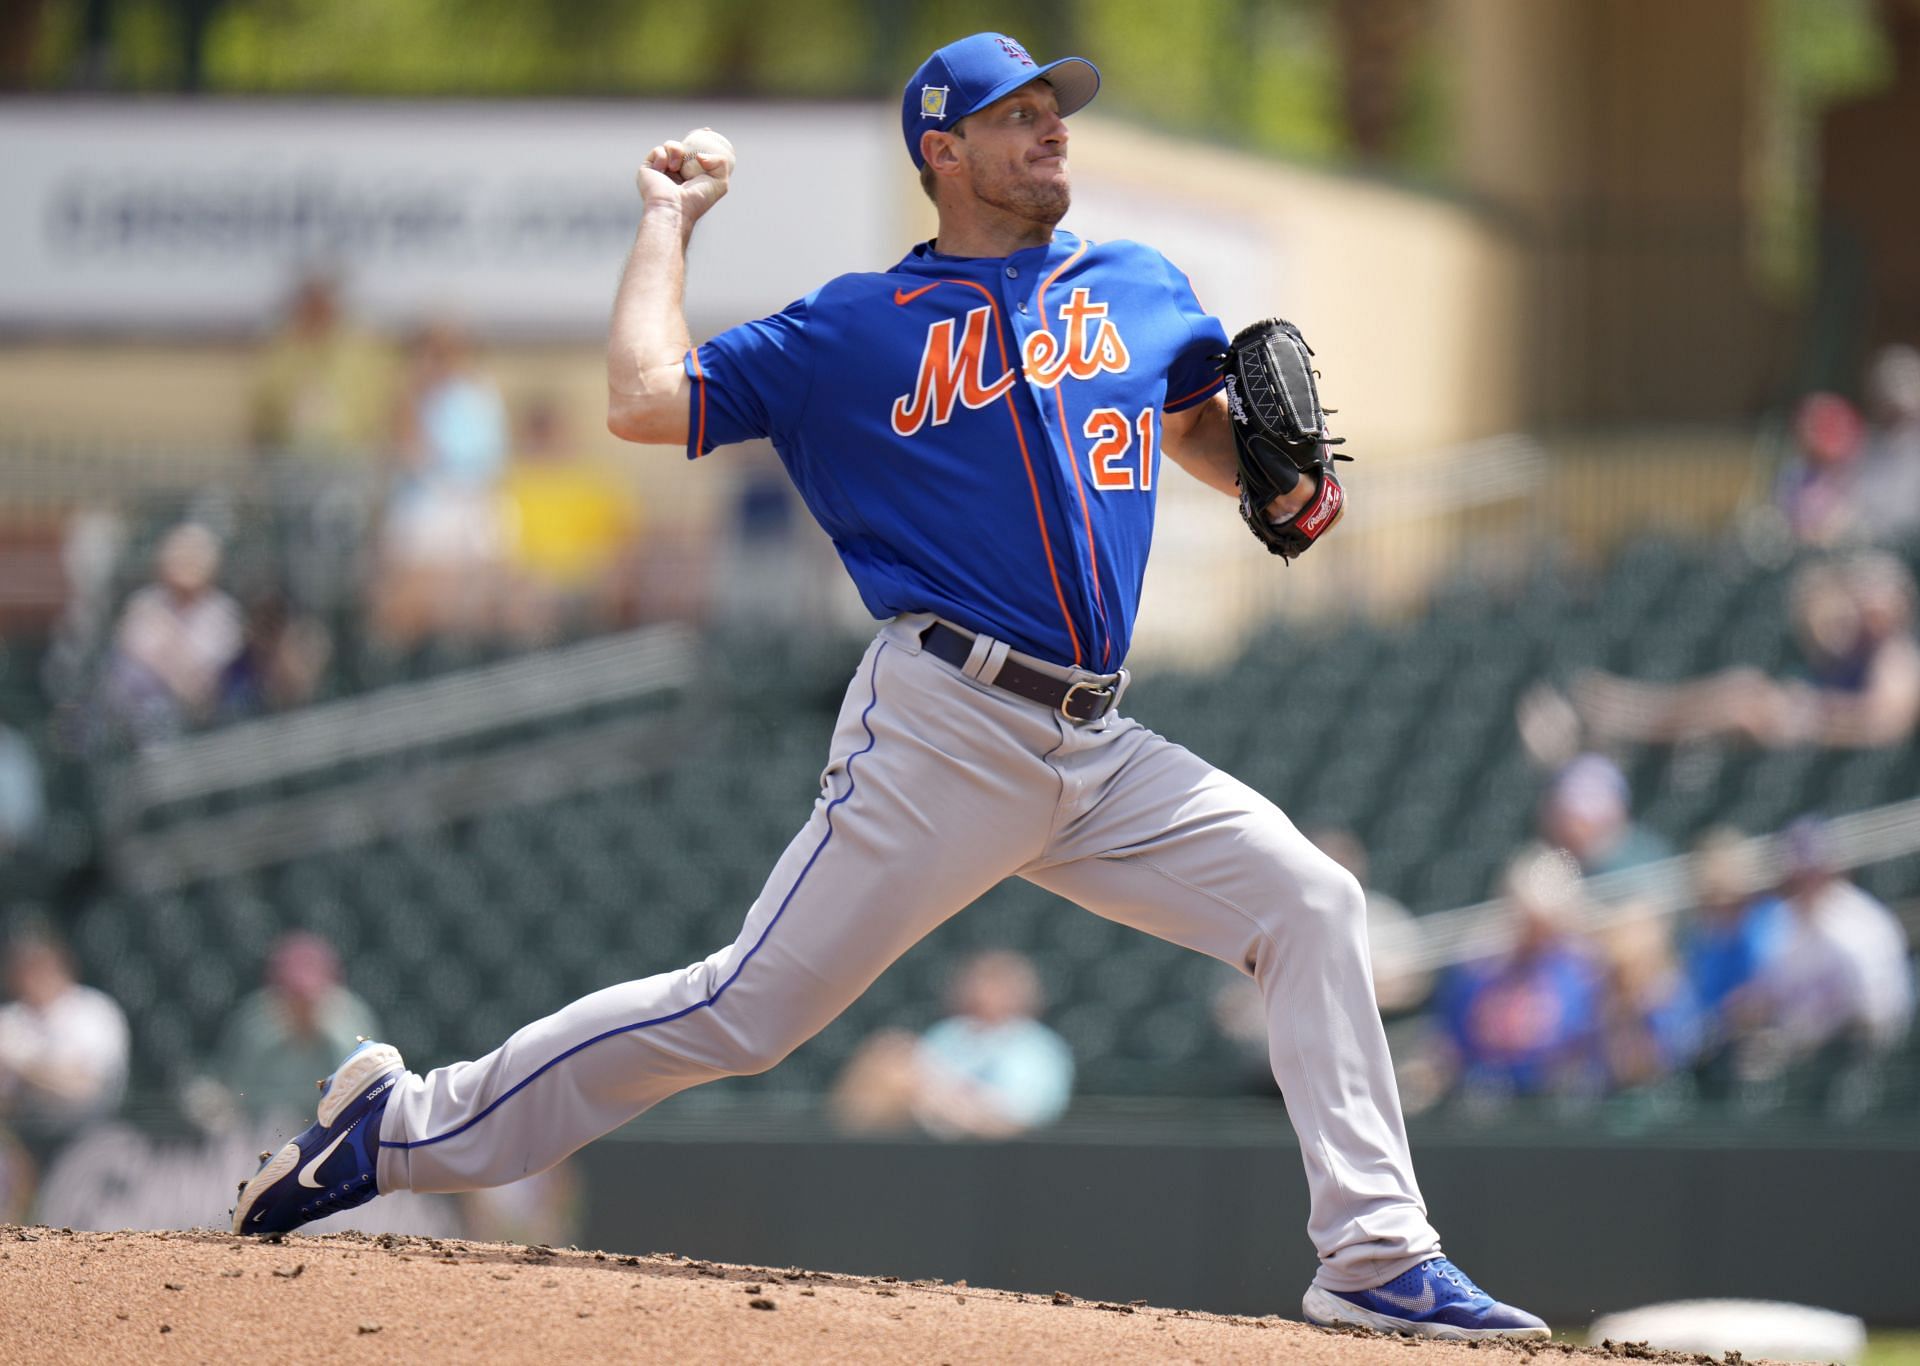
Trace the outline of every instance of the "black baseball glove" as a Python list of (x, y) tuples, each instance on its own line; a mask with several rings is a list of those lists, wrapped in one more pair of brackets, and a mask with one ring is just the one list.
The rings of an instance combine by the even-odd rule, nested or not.
[[(1241, 515), (1254, 535), (1273, 553), (1290, 560), (1305, 552), (1337, 521), (1344, 507), (1344, 492), (1333, 472), (1333, 460), (1351, 458), (1331, 451), (1345, 439), (1330, 436), (1315, 384), (1310, 349), (1296, 326), (1279, 318), (1249, 325), (1233, 338), (1227, 353), (1220, 357), (1238, 456)], [(1273, 499), (1294, 490), (1302, 474), (1315, 476), (1317, 494), (1289, 520), (1271, 523), (1264, 512)]]

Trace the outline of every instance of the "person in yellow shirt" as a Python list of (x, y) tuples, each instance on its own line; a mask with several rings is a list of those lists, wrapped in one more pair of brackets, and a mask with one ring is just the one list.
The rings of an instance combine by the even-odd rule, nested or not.
[(501, 490), (511, 581), (511, 630), (529, 640), (549, 639), (566, 626), (604, 627), (619, 617), (642, 524), (641, 505), (629, 481), (608, 465), (581, 455), (567, 432), (557, 404), (541, 398), (528, 407), (518, 448)]
[(253, 434), (256, 446), (263, 451), (307, 457), (373, 459), (387, 443), (396, 386), (397, 362), (390, 346), (342, 321), (337, 285), (330, 277), (317, 274), (304, 278), (295, 289), (284, 321), (268, 342), (260, 358), (254, 397)]

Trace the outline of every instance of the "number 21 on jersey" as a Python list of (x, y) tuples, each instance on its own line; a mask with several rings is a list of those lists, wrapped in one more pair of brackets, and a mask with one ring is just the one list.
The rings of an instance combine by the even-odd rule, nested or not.
[[(1087, 453), (1093, 484), (1099, 490), (1151, 490), (1156, 446), (1154, 431), (1155, 409), (1149, 405), (1131, 419), (1117, 408), (1103, 407), (1090, 412), (1082, 432), (1092, 443)], [(1135, 450), (1136, 459), (1127, 458)]]

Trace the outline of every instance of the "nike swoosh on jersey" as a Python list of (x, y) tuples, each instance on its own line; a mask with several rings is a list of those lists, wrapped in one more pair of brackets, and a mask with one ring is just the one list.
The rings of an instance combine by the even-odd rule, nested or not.
[(920, 297), (938, 286), (941, 282), (937, 281), (911, 291), (907, 291), (896, 288), (893, 295), (893, 300), (896, 305), (905, 305)]
[(1372, 1292), (1374, 1296), (1390, 1304), (1414, 1313), (1427, 1313), (1435, 1307), (1436, 1297), (1433, 1285), (1429, 1283), (1424, 1286), (1419, 1296), (1403, 1296), (1393, 1294), (1383, 1289), (1377, 1289)]
[[(320, 1166), (324, 1163), (350, 1134), (359, 1122), (357, 1118), (317, 1155), (300, 1169), (297, 1175), (297, 1183), (306, 1188), (320, 1189), (320, 1183), (314, 1179)], [(1431, 1287), (1428, 1293), (1431, 1298)]]

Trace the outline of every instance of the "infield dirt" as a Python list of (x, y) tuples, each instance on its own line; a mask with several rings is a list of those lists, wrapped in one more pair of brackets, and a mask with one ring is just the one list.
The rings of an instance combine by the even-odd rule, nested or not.
[(93, 1233), (0, 1225), (0, 1361), (244, 1360), (320, 1362), (491, 1361), (851, 1362), (1298, 1362), (1326, 1366), (1379, 1362), (1440, 1366), (1452, 1362), (1648, 1360), (1678, 1363), (1712, 1361), (1622, 1345), (1606, 1350), (1551, 1344), (1469, 1346), (1331, 1332), (1276, 1318), (1253, 1319), (981, 1289), (959, 1284), (724, 1265), (662, 1254), (644, 1257), (383, 1235), (342, 1234), (263, 1241), (201, 1231)]

